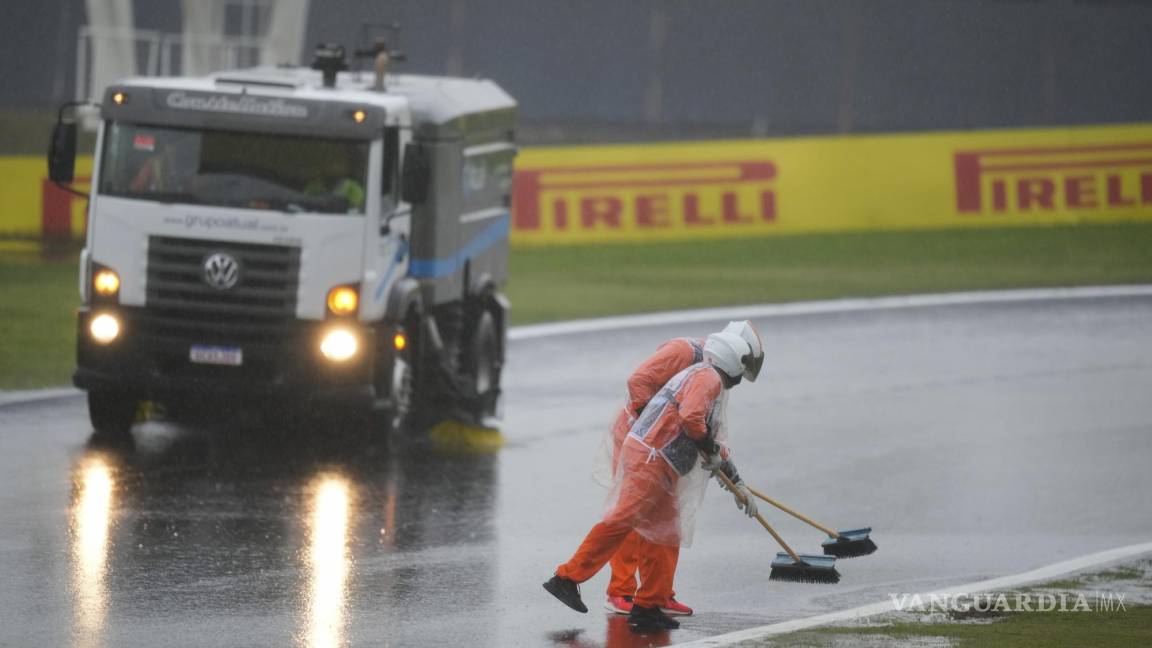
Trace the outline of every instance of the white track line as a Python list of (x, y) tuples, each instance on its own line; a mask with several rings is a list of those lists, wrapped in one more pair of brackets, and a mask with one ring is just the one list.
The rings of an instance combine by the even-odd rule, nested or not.
[(68, 387), (61, 388), (53, 388), (34, 390), (4, 391), (0, 390), (0, 407), (6, 406), (80, 395), (82, 392), (76, 388)]
[[(705, 309), (671, 311), (634, 315), (575, 320), (543, 324), (511, 327), (507, 336), (512, 341), (574, 334), (667, 325), (739, 319), (757, 319), (788, 316), (886, 310), (943, 306), (1037, 301), (1152, 296), (1152, 285), (1131, 285), (968, 292), (765, 304)], [(0, 407), (79, 394), (77, 390), (65, 388), (14, 392), (0, 392)]]
[(1152, 296), (1152, 285), (1132, 285), (988, 291), (813, 301), (660, 312), (645, 314), (587, 319), (513, 327), (508, 334), (510, 341), (610, 330), (737, 319), (755, 319), (788, 316), (977, 304), (1145, 296)]
[[(1004, 590), (1035, 582), (1049, 580), (1066, 574), (1131, 558), (1152, 552), (1152, 542), (1116, 548), (1052, 564), (1019, 574), (955, 586), (920, 595), (924, 601), (933, 595), (942, 596), (962, 594), (971, 594), (995, 590)], [(695, 641), (675, 645), (671, 648), (716, 648), (812, 628), (839, 622), (868, 617), (895, 611), (895, 602), (890, 600), (811, 617), (761, 626)]]

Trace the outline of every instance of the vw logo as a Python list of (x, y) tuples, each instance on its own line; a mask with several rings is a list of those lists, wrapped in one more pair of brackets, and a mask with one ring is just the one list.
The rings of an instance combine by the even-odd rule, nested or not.
[(240, 264), (234, 257), (225, 253), (215, 253), (206, 258), (203, 265), (203, 277), (206, 284), (218, 290), (227, 290), (235, 286), (239, 280)]

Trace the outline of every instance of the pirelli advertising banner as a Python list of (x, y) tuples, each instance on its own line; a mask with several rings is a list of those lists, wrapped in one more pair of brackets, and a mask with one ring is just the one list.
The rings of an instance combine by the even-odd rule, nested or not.
[(793, 233), (861, 230), (1020, 226), (1152, 220), (1152, 124), (1040, 130), (1015, 130), (638, 145), (525, 149), (518, 158), (513, 201), (513, 241), (522, 245), (661, 240), (698, 240)]
[[(1022, 226), (1152, 220), (1152, 124), (1113, 126), (661, 144), (522, 149), (517, 159), (513, 189), (512, 242), (521, 246), (625, 241), (700, 240), (793, 233), (861, 230)], [(81, 238), (84, 230), (84, 202), (48, 182), (43, 157), (0, 158), (0, 237)], [(92, 160), (81, 159), (77, 178), (86, 185)]]

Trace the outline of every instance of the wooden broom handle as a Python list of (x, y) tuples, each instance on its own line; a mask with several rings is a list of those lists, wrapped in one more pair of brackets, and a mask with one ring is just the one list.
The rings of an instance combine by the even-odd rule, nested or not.
[(795, 511), (779, 502), (759, 492), (751, 487), (746, 485), (750, 493), (786, 513), (824, 532), (830, 536), (836, 538), (841, 537), (839, 533), (824, 526)]
[[(794, 551), (793, 551), (767, 521), (757, 512), (755, 517), (792, 559), (799, 564), (805, 564)], [(747, 500), (737, 489), (731, 480), (721, 470), (714, 470), (713, 473), (739, 500), (747, 506)]]

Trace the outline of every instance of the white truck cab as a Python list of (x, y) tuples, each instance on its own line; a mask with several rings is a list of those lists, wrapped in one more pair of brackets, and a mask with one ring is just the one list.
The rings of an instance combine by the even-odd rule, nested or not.
[[(257, 68), (194, 78), (134, 78), (107, 87), (100, 110), (86, 244), (82, 254), (76, 385), (87, 391), (92, 422), (98, 433), (126, 434), (141, 400), (157, 401), (172, 411), (229, 402), (277, 409), (289, 403), (336, 402), (341, 410), (386, 411), (395, 426), (430, 416), (493, 416), (499, 399), (507, 304), (502, 292), (506, 278), (516, 103), (491, 81), (393, 74), (346, 72), (342, 47), (322, 46), (312, 68), (282, 67)], [(60, 183), (71, 182), (76, 127), (63, 108), (49, 155), (50, 176)]]

